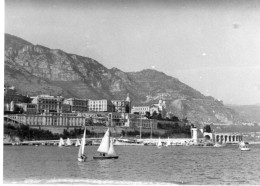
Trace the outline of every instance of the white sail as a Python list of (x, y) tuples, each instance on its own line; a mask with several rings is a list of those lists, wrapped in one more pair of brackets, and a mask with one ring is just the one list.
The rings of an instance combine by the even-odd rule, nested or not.
[(160, 138), (160, 136), (157, 144), (157, 147), (161, 147), (162, 145)]
[(171, 143), (169, 139), (169, 136), (166, 144), (167, 148)]
[(78, 138), (75, 144), (75, 146), (80, 146), (80, 142)]
[(110, 132), (109, 128), (108, 128), (103, 138), (102, 139), (102, 140), (98, 149), (96, 150), (99, 152), (104, 153), (108, 153), (110, 144)]
[(62, 138), (60, 138), (59, 145), (58, 146), (60, 147), (64, 145), (64, 142)]
[(71, 142), (69, 138), (67, 138), (66, 143), (67, 146), (71, 146)]
[(108, 153), (108, 155), (113, 156), (117, 156), (117, 155), (114, 148), (113, 141), (111, 138), (110, 143), (110, 147)]
[[(81, 157), (83, 156), (81, 155), (84, 155), (85, 142), (86, 128), (85, 126), (84, 132), (80, 146), (78, 153), (78, 161), (83, 162), (81, 161), (85, 161), (85, 159)], [(78, 138), (77, 141), (78, 143)]]
[(82, 152), (81, 152), (83, 156), (84, 152), (85, 144), (86, 132), (86, 128), (85, 126), (83, 137), (81, 143), (81, 148)]
[(79, 150), (78, 154), (78, 158), (81, 158), (82, 154), (83, 156), (82, 151), (82, 146), (81, 144)]

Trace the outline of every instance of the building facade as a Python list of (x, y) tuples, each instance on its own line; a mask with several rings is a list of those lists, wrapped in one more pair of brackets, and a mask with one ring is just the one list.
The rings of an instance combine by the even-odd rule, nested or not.
[(70, 105), (71, 107), (71, 111), (74, 112), (87, 112), (88, 110), (88, 100), (86, 99), (70, 98), (66, 99), (65, 99), (63, 103), (66, 104)]
[(114, 110), (114, 106), (112, 102), (110, 101), (112, 100), (108, 100), (105, 99), (101, 100), (89, 100), (88, 105), (90, 113), (91, 112), (113, 112)]
[(112, 103), (115, 107), (115, 112), (124, 113), (131, 113), (131, 103), (130, 99), (129, 94), (127, 94), (127, 98), (124, 100), (111, 100)]
[(11, 102), (13, 102), (13, 104), (20, 103), (30, 103), (32, 99), (27, 96), (22, 95), (17, 93), (16, 89), (14, 88), (16, 87), (10, 86), (12, 87), (5, 86), (4, 89), (4, 111), (10, 111), (11, 106)]
[(23, 113), (26, 114), (36, 114), (37, 112), (37, 105), (32, 103), (17, 103), (16, 105), (21, 108), (23, 109)]
[(63, 99), (61, 96), (54, 96), (44, 95), (40, 95), (32, 98), (32, 103), (37, 105), (37, 113), (50, 112), (55, 112), (60, 113), (62, 111), (62, 107)]
[(164, 118), (165, 118), (167, 113), (166, 110), (166, 106), (165, 101), (159, 100), (158, 104), (147, 105), (139, 106), (133, 106), (132, 111), (131, 109), (131, 113), (138, 113), (143, 116), (147, 113), (145, 112), (149, 112), (151, 116), (154, 112), (158, 114), (160, 113), (163, 119)]
[(135, 114), (133, 113), (139, 113), (140, 115), (144, 115), (147, 113), (145, 112), (150, 112), (150, 106), (133, 106), (132, 111), (131, 109), (131, 113)]
[(63, 127), (80, 127), (85, 125), (85, 121), (86, 121), (85, 117), (77, 116), (72, 114), (68, 114), (50, 113), (45, 113), (43, 114), (38, 114), (34, 115), (22, 114), (9, 115), (10, 118), (14, 119), (18, 122), (25, 125), (34, 126), (44, 126)]

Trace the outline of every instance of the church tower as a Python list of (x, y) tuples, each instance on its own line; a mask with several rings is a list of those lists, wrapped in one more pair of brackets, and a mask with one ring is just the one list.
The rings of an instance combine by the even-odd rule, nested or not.
[(127, 113), (131, 113), (131, 101), (129, 95), (129, 93), (127, 93), (127, 96), (125, 102), (126, 100), (126, 110), (125, 108), (126, 112)]

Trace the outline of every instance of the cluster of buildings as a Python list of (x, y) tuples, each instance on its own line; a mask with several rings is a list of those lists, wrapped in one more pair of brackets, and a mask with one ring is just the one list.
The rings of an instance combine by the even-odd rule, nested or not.
[(70, 98), (66, 99), (61, 96), (40, 95), (32, 97), (22, 95), (17, 93), (14, 87), (9, 87), (5, 86), (4, 97), (4, 106), (5, 116), (19, 123), (34, 126), (53, 126), (72, 127), (86, 125), (92, 125), (129, 127), (133, 128), (138, 127), (157, 129), (157, 120), (145, 118), (146, 112), (153, 113), (161, 113), (162, 117), (166, 117), (166, 105), (164, 101), (160, 100), (158, 104), (134, 106), (132, 107), (129, 95), (127, 93), (126, 99), (120, 100), (110, 100), (106, 99), (96, 100), (88, 99)]

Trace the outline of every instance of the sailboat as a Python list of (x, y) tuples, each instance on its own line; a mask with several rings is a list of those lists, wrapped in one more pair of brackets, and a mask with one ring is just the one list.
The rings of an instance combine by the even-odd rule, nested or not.
[(62, 139), (61, 137), (58, 145), (59, 147), (63, 147), (64, 145), (63, 137)]
[(67, 147), (72, 145), (70, 139), (68, 138), (67, 137), (66, 144)]
[(76, 147), (81, 145), (79, 140), (78, 138), (75, 144)]
[(80, 146), (78, 154), (78, 161), (83, 162), (85, 162), (87, 158), (84, 154), (85, 142), (86, 131), (86, 127), (85, 126), (84, 132)]
[(160, 136), (157, 144), (157, 147), (160, 148), (162, 147), (162, 142), (161, 144)]
[(102, 139), (102, 140), (98, 149), (97, 150), (99, 153), (100, 151), (100, 156), (94, 156), (93, 159), (118, 159), (118, 157), (115, 151), (112, 138), (110, 136), (110, 132), (109, 128), (108, 128), (103, 138)]
[(166, 142), (166, 147), (170, 146), (171, 144), (169, 137), (168, 136), (167, 144)]

